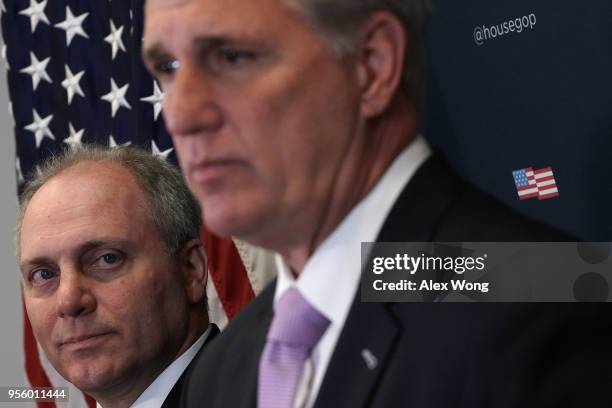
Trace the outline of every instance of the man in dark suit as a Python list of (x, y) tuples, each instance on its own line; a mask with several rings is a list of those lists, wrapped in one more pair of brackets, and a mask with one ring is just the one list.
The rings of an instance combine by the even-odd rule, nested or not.
[(165, 91), (164, 113), (187, 183), (203, 205), (205, 222), (211, 230), (277, 251), (279, 276), (198, 359), (184, 393), (187, 407), (362, 407), (535, 406), (599, 406), (608, 401), (609, 347), (595, 338), (610, 339), (610, 325), (602, 309), (568, 306), (445, 304), (361, 304), (358, 294), (361, 241), (558, 241), (566, 237), (512, 213), (487, 196), (461, 182), (418, 134), (422, 88), (422, 33), (428, 6), (423, 0), (147, 0), (144, 60)]
[(209, 324), (206, 308), (206, 258), (200, 238), (201, 212), (198, 204), (173, 166), (143, 151), (132, 148), (88, 147), (70, 150), (46, 163), (35, 177), (29, 181), (22, 196), (19, 229), (19, 254), (25, 305), (35, 336), (55, 369), (78, 388), (95, 398), (102, 408), (142, 408), (177, 407), (187, 368), (204, 347), (218, 332), (218, 327)]

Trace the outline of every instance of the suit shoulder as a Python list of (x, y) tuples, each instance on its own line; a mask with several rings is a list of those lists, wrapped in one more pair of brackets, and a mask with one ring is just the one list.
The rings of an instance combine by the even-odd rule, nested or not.
[(251, 332), (254, 327), (258, 327), (271, 319), (272, 307), (276, 281), (274, 280), (254, 299), (241, 310), (228, 324), (225, 328), (211, 343), (203, 355), (210, 354), (218, 354), (224, 348), (231, 348), (235, 342), (240, 342), (244, 341), (245, 332)]
[[(215, 337), (194, 362), (192, 372), (184, 389), (184, 398), (189, 406), (225, 407), (230, 406), (243, 406), (254, 398), (253, 379), (257, 378), (257, 372), (259, 356), (265, 343), (265, 338), (272, 316), (272, 304), (276, 281), (273, 281), (230, 322), (221, 334)], [(236, 394), (228, 390), (245, 390)], [(206, 383), (206, 387), (201, 386)]]
[(526, 217), (511, 209), (490, 195), (463, 181), (440, 155), (434, 154), (422, 164), (400, 194), (389, 214), (382, 228), (377, 240), (381, 242), (423, 242), (427, 241), (450, 242), (496, 242), (513, 241), (517, 242), (576, 241), (573, 237)]
[(467, 241), (514, 241), (537, 242), (555, 242), (576, 241), (575, 237), (527, 217), (510, 208), (492, 196), (462, 181), (463, 188), (458, 191), (456, 198), (441, 217), (438, 230), (439, 240), (454, 238), (448, 240)]

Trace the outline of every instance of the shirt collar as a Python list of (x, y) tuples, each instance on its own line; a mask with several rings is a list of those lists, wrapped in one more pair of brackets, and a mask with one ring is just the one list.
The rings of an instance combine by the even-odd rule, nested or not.
[(193, 344), (180, 356), (170, 364), (140, 396), (130, 408), (160, 408), (167, 396), (182, 374), (193, 359), (204, 343), (209, 335), (211, 330), (210, 324), (207, 329), (194, 344)]
[[(284, 292), (294, 285), (310, 303), (321, 313), (333, 322), (344, 322), (358, 286), (361, 269), (361, 242), (374, 242), (390, 210), (403, 189), (419, 167), (430, 156), (431, 151), (425, 139), (420, 135), (400, 153), (373, 189), (358, 203), (329, 236), (325, 239), (308, 260), (301, 274), (297, 280), (292, 275), (289, 268), (280, 255), (276, 255), (276, 265), (279, 270), (274, 300), (275, 305)], [(328, 284), (322, 285), (322, 281)]]

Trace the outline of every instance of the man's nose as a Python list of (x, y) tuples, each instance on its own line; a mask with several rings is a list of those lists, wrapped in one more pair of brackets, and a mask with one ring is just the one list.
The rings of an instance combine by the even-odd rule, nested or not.
[(87, 283), (87, 278), (76, 271), (76, 270), (64, 272), (60, 276), (60, 281), (57, 293), (57, 312), (60, 317), (65, 318), (70, 318), (88, 314), (95, 310), (96, 305), (96, 301)]
[(221, 96), (217, 86), (206, 73), (196, 67), (194, 68), (188, 65), (183, 65), (176, 72), (172, 83), (164, 89), (165, 93), (163, 105), (163, 111), (167, 129), (173, 137), (199, 135), (212, 132), (219, 129), (223, 123), (223, 116), (220, 106)]

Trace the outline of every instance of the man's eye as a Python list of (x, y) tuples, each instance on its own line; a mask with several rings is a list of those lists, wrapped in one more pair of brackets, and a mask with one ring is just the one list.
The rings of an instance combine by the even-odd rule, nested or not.
[(30, 281), (35, 285), (41, 285), (52, 279), (56, 277), (56, 273), (52, 270), (43, 268), (39, 268), (32, 271), (30, 277)]
[(159, 62), (154, 64), (154, 70), (156, 75), (167, 75), (172, 74), (180, 68), (180, 62), (175, 59)]
[(218, 52), (217, 56), (220, 62), (228, 65), (235, 66), (256, 59), (255, 53), (234, 48), (220, 48)]
[(106, 253), (95, 260), (94, 265), (98, 267), (105, 268), (113, 267), (119, 264), (123, 261), (123, 257), (121, 254), (112, 252), (114, 253)]

